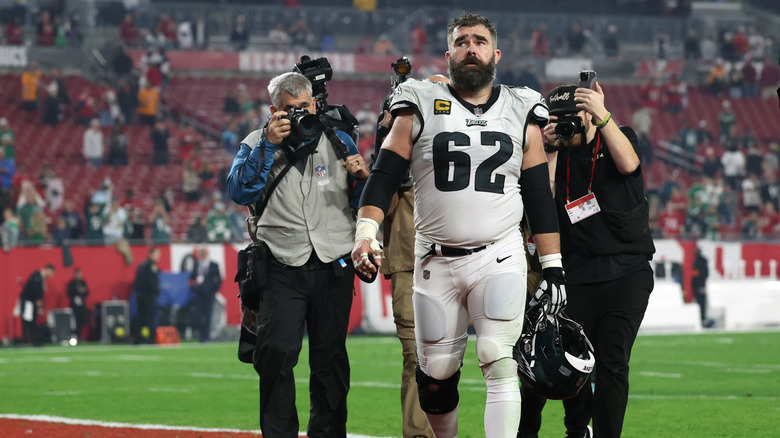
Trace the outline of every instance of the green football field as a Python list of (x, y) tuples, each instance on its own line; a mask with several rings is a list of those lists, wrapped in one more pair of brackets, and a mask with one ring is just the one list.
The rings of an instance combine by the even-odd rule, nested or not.
[[(237, 361), (235, 343), (194, 344), (187, 343), (173, 347), (86, 344), (74, 347), (0, 348), (0, 414), (37, 414), (102, 421), (253, 430), (258, 430), (258, 380), (252, 366)], [(711, 332), (691, 335), (639, 335), (632, 358), (630, 398), (623, 437), (780, 437), (780, 331), (770, 332), (732, 333)], [(352, 370), (348, 427), (350, 434), (401, 437), (399, 389), (401, 366), (400, 344), (394, 337), (352, 336), (348, 341)], [(485, 396), (484, 384), (471, 339), (460, 384), (460, 437), (483, 437), (482, 419)], [(301, 430), (305, 430), (308, 412), (308, 356), (305, 343), (296, 374)], [(545, 410), (541, 437), (563, 437), (561, 402), (550, 402)]]

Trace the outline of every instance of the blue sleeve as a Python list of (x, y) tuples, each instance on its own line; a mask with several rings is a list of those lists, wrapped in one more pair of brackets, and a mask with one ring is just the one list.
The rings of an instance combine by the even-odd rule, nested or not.
[[(354, 211), (358, 211), (360, 197), (366, 182), (367, 181), (356, 178), (350, 174), (348, 174), (348, 186), (352, 189), (350, 201), (350, 206)], [(348, 148), (350, 155), (360, 154), (354, 142), (350, 136), (344, 132), (340, 131), (336, 131), (338, 136)]]
[[(278, 147), (264, 139), (261, 143), (253, 148), (244, 143), (240, 144), (238, 153), (234, 159), (226, 181), (226, 189), (231, 199), (241, 205), (252, 205), (261, 199), (274, 159), (274, 153)], [(262, 150), (265, 150), (265, 158), (261, 167), (260, 160)]]

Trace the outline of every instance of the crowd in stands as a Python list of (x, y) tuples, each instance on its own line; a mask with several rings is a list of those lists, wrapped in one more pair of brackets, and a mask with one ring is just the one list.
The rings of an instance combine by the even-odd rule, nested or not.
[[(334, 18), (321, 11), (311, 12), (294, 5), (285, 5), (276, 26), (259, 29), (250, 23), (244, 14), (218, 13), (206, 17), (200, 9), (177, 12), (178, 21), (168, 13), (131, 5), (125, 6), (118, 2), (111, 14), (123, 17), (116, 22), (119, 38), (125, 47), (133, 49), (196, 50), (209, 48), (212, 37), (219, 33), (221, 42), (226, 37), (230, 48), (237, 51), (248, 49), (252, 35), (264, 50), (308, 50), (326, 52), (345, 50), (368, 54), (402, 55), (401, 46), (405, 54), (418, 55), (436, 53), (442, 48), (433, 46), (429, 37), (439, 31), (442, 25), (435, 16), (414, 23), (406, 36), (377, 26), (381, 12), (374, 1), (369, 7), (355, 2), (353, 6), (360, 11), (366, 33), (358, 45), (336, 37), (343, 34), (343, 29), (335, 33), (338, 22), (329, 24)], [(599, 26), (573, 21), (567, 30), (550, 35), (548, 23), (542, 23), (530, 30), (518, 24), (502, 44), (502, 50), (515, 55), (530, 55), (534, 57), (582, 56), (598, 56), (617, 57), (621, 54), (620, 22), (608, 22)], [(721, 29), (706, 24), (692, 27), (684, 41), (674, 41), (660, 30), (651, 36), (655, 56), (659, 59), (670, 59), (673, 47), (683, 47), (684, 58), (712, 62), (721, 57), (725, 63), (735, 62), (748, 52), (755, 63), (769, 55), (773, 60), (779, 46), (755, 29), (743, 26)], [(42, 8), (33, 15), (35, 38), (28, 42), (39, 46), (79, 46), (84, 37), (78, 13), (65, 14), (63, 8)], [(21, 6), (21, 11), (9, 12), (3, 9), (5, 26), (2, 38), (5, 45), (24, 45), (24, 19), (28, 16), (25, 8)], [(671, 17), (687, 17), (690, 13), (690, 1), (684, 0), (672, 6), (659, 1), (643, 1), (643, 7), (655, 14)], [(632, 8), (633, 13), (641, 13), (640, 8)]]
[[(194, 8), (190, 11), (160, 12), (155, 8), (143, 7), (132, 2), (115, 2), (97, 6), (97, 15), (85, 26), (116, 25), (121, 42), (128, 48), (161, 48), (165, 50), (192, 50), (208, 48), (212, 37), (219, 33), (221, 42), (226, 37), (230, 48), (238, 51), (248, 49), (252, 35), (263, 43), (263, 49), (288, 50), (310, 50), (328, 52), (348, 49), (363, 53), (400, 55), (399, 46), (412, 55), (438, 53), (439, 47), (432, 47), (429, 36), (441, 31), (442, 22), (435, 16), (413, 23), (407, 35), (387, 34), (392, 29), (379, 26), (383, 10), (373, 1), (346, 1), (339, 6), (351, 7), (360, 12), (361, 26), (366, 32), (357, 48), (336, 36), (344, 34), (344, 29), (335, 29), (343, 23), (322, 10), (306, 11), (293, 1), (284, 3), (277, 26), (258, 29), (247, 16), (233, 9), (227, 12), (212, 9), (210, 17), (203, 14), (205, 9)], [(614, 57), (620, 54), (620, 23), (608, 22), (601, 26), (586, 25), (575, 20), (565, 32), (549, 35), (547, 23), (542, 23), (530, 31), (519, 26), (509, 33), (509, 45), (501, 44), (512, 53), (522, 52), (536, 57), (574, 55), (603, 55)], [(78, 13), (57, 4), (29, 10), (20, 2), (8, 2), (12, 5), (0, 5), (0, 13), (4, 26), (1, 38), (5, 45), (80, 46), (84, 37), (84, 24)], [(732, 60), (728, 50), (721, 54), (721, 47), (731, 47), (731, 53), (736, 53), (744, 46), (754, 47), (766, 44), (766, 39), (753, 29), (738, 28), (724, 30), (708, 29), (704, 31), (691, 30), (685, 41), (671, 41), (668, 35), (661, 33), (652, 36), (657, 56), (662, 59), (668, 58), (672, 45), (684, 45), (685, 58), (709, 60), (721, 55), (727, 63)], [(627, 13), (673, 17), (689, 17), (691, 10), (691, 1), (682, 0), (672, 4), (658, 0), (637, 0), (623, 3)], [(510, 3), (496, 1), (483, 4), (483, 8), (514, 9)], [(25, 24), (34, 28), (36, 33), (25, 41)], [(409, 7), (423, 7), (426, 3), (412, 2)], [(614, 11), (614, 6), (597, 5)], [(754, 54), (753, 60), (764, 58)]]
[[(243, 241), (245, 234), (243, 208), (226, 201), (223, 183), (237, 144), (250, 132), (263, 126), (270, 113), (267, 93), (262, 88), (249, 90), (243, 83), (228, 91), (223, 103), (225, 122), (217, 143), (221, 158), (204, 160), (201, 153), (208, 141), (190, 126), (183, 126), (163, 112), (165, 92), (172, 78), (166, 51), (207, 48), (211, 33), (203, 15), (181, 23), (166, 14), (159, 14), (149, 28), (136, 25), (137, 11), (129, 11), (116, 29), (124, 46), (111, 59), (113, 82), (68, 81), (56, 68), (45, 73), (32, 61), (19, 78), (18, 107), (28, 115), (24, 122), (54, 127), (67, 123), (82, 126), (82, 161), (71, 165), (124, 167), (138, 162), (139, 140), (151, 149), (147, 164), (180, 171), (150, 207), (134, 198), (132, 190), (106, 179), (84, 199), (74, 199), (51, 165), (34, 166), (37, 176), (26, 171), (32, 165), (16, 161), (15, 129), (6, 117), (0, 118), (0, 203), (3, 214), (0, 236), (4, 250), (18, 244), (43, 243), (62, 244), (70, 242), (114, 243), (122, 239), (164, 242), (184, 238), (184, 232), (174, 235), (171, 210), (176, 202), (200, 206), (200, 212), (189, 220), (185, 239), (195, 242)], [(685, 41), (672, 41), (664, 34), (653, 36), (654, 59), (669, 60), (672, 46), (682, 46), (684, 58), (708, 69), (701, 83), (688, 84), (679, 72), (650, 71), (647, 82), (639, 87), (640, 102), (631, 120), (624, 120), (636, 129), (647, 163), (659, 169), (662, 179), (647, 178), (653, 234), (657, 237), (755, 238), (780, 236), (780, 184), (777, 180), (780, 157), (780, 138), (759, 138), (752, 127), (738, 121), (732, 102), (771, 98), (780, 82), (780, 68), (772, 62), (779, 47), (753, 28), (691, 30)], [(545, 91), (531, 66), (541, 58), (575, 55), (617, 57), (622, 52), (618, 23), (597, 30), (574, 21), (566, 34), (548, 35), (549, 27), (543, 22), (530, 32), (516, 27), (502, 43), (505, 59), (530, 59), (505, 71), (499, 64), (499, 82)], [(290, 23), (265, 31), (268, 43), (277, 50), (311, 49), (339, 50), (336, 37), (328, 32), (316, 36), (309, 25), (310, 15), (289, 14)], [(42, 10), (37, 18), (35, 45), (77, 45), (82, 37), (78, 18)], [(414, 25), (407, 42), (393, 41), (390, 35), (366, 35), (357, 52), (400, 55), (397, 45), (409, 46), (412, 54), (430, 54), (429, 35), (432, 23), (421, 21)], [(368, 159), (373, 149), (377, 101), (351, 108), (361, 124), (359, 150)], [(698, 111), (688, 101), (691, 88), (704, 89), (722, 105), (714, 127), (705, 118), (689, 124)], [(679, 129), (664, 138), (650, 138), (650, 128), (658, 112), (679, 115)], [(242, 15), (234, 16), (229, 39), (235, 50), (247, 49), (252, 30)], [(4, 44), (24, 44), (18, 16), (5, 25)], [(145, 49), (138, 66), (123, 49)], [(422, 78), (438, 72), (425, 65), (417, 67)]]
[[(0, 118), (0, 206), (4, 218), (0, 227), (0, 242), (4, 251), (20, 244), (114, 244), (120, 241), (148, 241), (162, 243), (183, 237), (184, 233), (174, 235), (171, 213), (176, 201), (196, 205), (186, 211), (199, 211), (202, 218), (191, 218), (193, 231), (186, 233), (201, 242), (223, 242), (244, 239), (244, 217), (240, 210), (225, 205), (224, 183), (218, 183), (218, 178), (225, 179), (230, 154), (225, 151), (214, 160), (201, 159), (200, 153), (206, 139), (192, 128), (183, 126), (163, 112), (162, 93), (168, 81), (164, 49), (149, 50), (137, 68), (122, 50), (117, 54), (114, 64), (130, 66), (118, 75), (115, 83), (93, 82), (74, 76), (66, 78), (56, 69), (44, 73), (34, 61), (18, 77), (18, 96), (2, 96), (15, 103), (13, 107), (15, 126), (5, 117)], [(143, 165), (140, 150), (148, 148), (151, 152), (145, 164), (174, 171), (169, 184), (151, 207), (133, 197), (133, 192), (124, 180), (118, 188), (109, 176), (81, 199), (72, 194), (49, 163), (34, 162), (42, 157), (32, 157), (14, 143), (16, 129), (35, 130), (37, 126), (64, 127), (81, 126), (80, 152), (68, 156), (68, 165), (89, 176), (104, 166), (114, 168)], [(196, 232), (199, 224), (205, 225), (205, 233)], [(133, 133), (132, 142), (127, 134), (128, 130)], [(79, 184), (78, 177), (70, 184)]]
[[(666, 238), (755, 239), (780, 237), (780, 216), (778, 212), (780, 188), (777, 178), (780, 167), (780, 138), (776, 130), (773, 138), (758, 138), (752, 125), (738, 123), (730, 100), (724, 97), (721, 101), (721, 108), (717, 115), (718, 126), (710, 127), (705, 119), (701, 119), (696, 127), (690, 126), (685, 119), (681, 119), (679, 132), (667, 139), (670, 148), (666, 152), (666, 163), (656, 163), (664, 169), (656, 174), (664, 178), (660, 181), (651, 176), (646, 177), (646, 195), (650, 203), (651, 226), (654, 236)], [(634, 113), (634, 124), (640, 134), (640, 145), (654, 113), (659, 107), (673, 113), (680, 104), (677, 94), (660, 92), (656, 83), (650, 83), (642, 88), (643, 107)], [(646, 161), (653, 162), (659, 147), (643, 149)], [(683, 98), (682, 111), (695, 116), (697, 108), (688, 106)], [(757, 102), (762, 98), (756, 96), (739, 98)], [(648, 91), (655, 87), (655, 92)]]
[[(35, 19), (34, 26), (35, 31), (31, 43), (36, 46), (47, 47), (79, 47), (84, 39), (78, 14), (62, 15), (62, 11), (58, 9), (58, 15), (47, 9), (42, 9)], [(25, 35), (24, 22), (27, 12), (23, 5), (15, 5), (9, 9), (7, 8), (2, 10), (5, 23), (0, 38), (2, 44), (10, 46), (20, 46), (25, 44)]]

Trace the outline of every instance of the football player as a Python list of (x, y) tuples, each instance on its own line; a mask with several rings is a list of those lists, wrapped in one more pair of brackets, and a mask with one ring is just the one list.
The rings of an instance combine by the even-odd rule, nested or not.
[(539, 252), (544, 276), (538, 296), (547, 295), (549, 310), (556, 314), (566, 301), (556, 216), (540, 127), (548, 121), (548, 112), (542, 95), (529, 89), (493, 85), (497, 62), (501, 59), (495, 28), (489, 20), (476, 14), (464, 14), (448, 25), (448, 52), (450, 83), (409, 80), (398, 86), (390, 107), (394, 119), (363, 193), (352, 257), (355, 267), (365, 275), (376, 275), (384, 254), (375, 236), (410, 162), (415, 196), (414, 212), (416, 233), (413, 301), (418, 359), (417, 380), (420, 404), (436, 437), (457, 436), (458, 380), (467, 342), (467, 326), (473, 324), (477, 334), (476, 349), (487, 387), (485, 437), (515, 437), (520, 416), (520, 399), (516, 363), (511, 352), (522, 330), (527, 272), (523, 237), (519, 227), (525, 203), (530, 227)]

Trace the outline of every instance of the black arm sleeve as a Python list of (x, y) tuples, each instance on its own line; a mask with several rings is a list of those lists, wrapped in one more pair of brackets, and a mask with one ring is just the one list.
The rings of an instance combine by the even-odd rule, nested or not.
[(386, 215), (391, 203), (393, 195), (395, 194), (404, 178), (410, 162), (394, 152), (386, 149), (381, 149), (377, 155), (376, 162), (371, 172), (363, 190), (360, 201), (360, 206), (369, 205), (379, 207)]
[(520, 180), (522, 196), (529, 227), (532, 235), (548, 233), (555, 233), (559, 232), (559, 228), (556, 211), (555, 203), (551, 192), (549, 178), (549, 170), (546, 162), (522, 171)]

